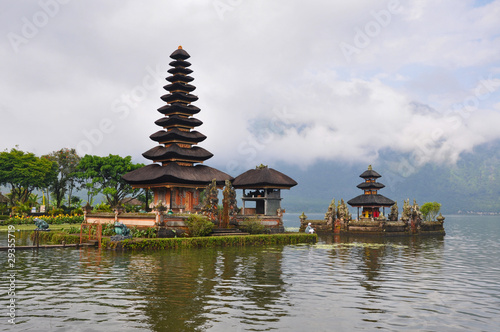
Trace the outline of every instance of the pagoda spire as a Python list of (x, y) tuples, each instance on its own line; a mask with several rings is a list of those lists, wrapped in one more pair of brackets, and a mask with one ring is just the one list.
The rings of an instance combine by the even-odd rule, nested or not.
[(167, 71), (172, 75), (165, 79), (170, 83), (163, 87), (168, 93), (160, 97), (167, 104), (157, 110), (165, 116), (154, 122), (159, 126), (164, 128), (149, 137), (154, 141), (158, 142), (160, 145), (149, 150), (142, 154), (144, 157), (155, 162), (160, 162), (164, 165), (174, 162), (183, 166), (191, 166), (196, 163), (200, 163), (212, 157), (214, 154), (196, 145), (206, 139), (206, 136), (193, 129), (201, 125), (203, 122), (193, 117), (193, 115), (198, 113), (201, 109), (191, 104), (199, 99), (191, 93), (197, 88), (190, 84), (194, 79), (189, 75), (193, 72), (190, 68), (191, 63), (186, 60), (191, 56), (180, 46), (169, 56), (175, 61), (171, 61), (169, 65), (173, 67)]
[(163, 88), (168, 92), (160, 97), (166, 103), (157, 110), (164, 116), (154, 122), (162, 128), (149, 138), (159, 144), (141, 155), (154, 162), (126, 174), (122, 177), (135, 188), (153, 188), (156, 201), (170, 202), (171, 208), (175, 211), (199, 211), (201, 207), (199, 198), (202, 190), (215, 179), (218, 186), (223, 186), (226, 180), (234, 180), (231, 176), (210, 166), (206, 166), (203, 162), (213, 156), (210, 152), (197, 145), (207, 137), (194, 129), (203, 123), (194, 117), (201, 109), (192, 104), (199, 98), (191, 93), (197, 88), (189, 82), (194, 81), (190, 75), (193, 71), (189, 68), (192, 64), (186, 60), (191, 56), (180, 46), (169, 56), (172, 60), (168, 72), (170, 76), (166, 77), (167, 84)]
[(363, 206), (363, 216), (366, 218), (376, 218), (380, 216), (379, 207), (383, 208), (391, 206), (395, 204), (395, 202), (377, 192), (386, 186), (383, 184), (376, 181), (382, 176), (373, 169), (371, 165), (369, 165), (367, 170), (360, 175), (365, 181), (359, 184), (357, 187), (365, 192), (364, 193), (348, 201), (347, 203), (352, 206), (358, 208), (358, 219), (359, 217), (359, 208)]

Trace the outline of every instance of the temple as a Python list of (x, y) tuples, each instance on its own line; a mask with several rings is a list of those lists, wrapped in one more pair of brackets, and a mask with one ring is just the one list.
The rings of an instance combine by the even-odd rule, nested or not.
[[(395, 202), (377, 192), (386, 186), (376, 180), (382, 176), (372, 169), (372, 165), (369, 165), (367, 170), (360, 175), (365, 181), (358, 185), (357, 187), (365, 192), (364, 193), (346, 202), (353, 207), (357, 207), (358, 211), (358, 219), (363, 218), (369, 219), (378, 218), (380, 215), (380, 208), (382, 207), (383, 211), (383, 215), (385, 215), (385, 207), (389, 207), (395, 204)], [(362, 209), (362, 216), (359, 215), (360, 206)]]
[(236, 177), (233, 182), (234, 189), (243, 189), (243, 195), (242, 199), (243, 203), (242, 212), (243, 215), (259, 215), (274, 216), (279, 215), (281, 208), (281, 189), (289, 189), (298, 184), (293, 179), (282, 173), (265, 165), (261, 165), (253, 169), (247, 171)]
[(154, 200), (153, 205), (162, 205), (174, 212), (201, 212), (202, 204), (199, 194), (215, 179), (218, 187), (223, 187), (225, 180), (234, 180), (231, 176), (214, 168), (201, 164), (214, 155), (197, 144), (205, 140), (206, 136), (195, 130), (203, 122), (192, 116), (200, 112), (200, 108), (191, 104), (199, 98), (191, 93), (197, 88), (189, 83), (194, 80), (190, 75), (193, 71), (188, 68), (192, 64), (186, 60), (191, 56), (180, 46), (170, 56), (173, 60), (169, 65), (173, 67), (167, 71), (172, 75), (165, 79), (170, 83), (163, 87), (168, 93), (160, 97), (167, 104), (157, 110), (165, 116), (154, 122), (163, 129), (151, 135), (150, 139), (160, 144), (143, 153), (144, 157), (154, 163), (126, 174), (123, 178), (135, 188), (145, 188), (152, 189), (154, 193)]
[[(364, 192), (346, 203), (341, 199), (336, 206), (336, 199), (332, 200), (323, 220), (309, 220), (304, 212), (299, 218), (301, 232), (310, 224), (318, 232), (332, 232), (338, 234), (387, 236), (426, 235), (445, 235), (443, 223), (445, 218), (441, 214), (434, 220), (424, 220), (423, 215), (415, 199), (411, 206), (409, 199), (405, 200), (401, 215), (399, 214), (398, 207), (396, 202), (378, 193), (379, 190), (386, 186), (376, 180), (382, 176), (370, 167), (359, 176), (365, 181), (356, 186)], [(358, 214), (356, 219), (352, 218), (347, 204), (357, 208)], [(386, 217), (385, 212), (385, 207), (391, 207), (390, 212)]]

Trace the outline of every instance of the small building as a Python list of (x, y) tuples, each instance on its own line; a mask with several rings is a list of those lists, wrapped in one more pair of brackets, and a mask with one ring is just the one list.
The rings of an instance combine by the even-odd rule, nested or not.
[[(377, 219), (380, 215), (380, 208), (384, 209), (381, 214), (385, 215), (385, 207), (390, 207), (396, 203), (394, 201), (378, 193), (379, 190), (386, 186), (376, 180), (382, 176), (372, 169), (372, 165), (369, 165), (367, 170), (360, 175), (365, 181), (357, 186), (360, 189), (364, 191), (364, 193), (346, 202), (353, 207), (357, 207), (358, 211), (358, 220), (363, 219)], [(362, 208), (362, 213), (360, 218), (360, 208)]]
[(234, 189), (243, 189), (242, 202), (243, 203), (242, 210), (242, 215), (255, 215), (276, 216), (280, 214), (281, 206), (281, 189), (289, 189), (298, 184), (295, 180), (280, 172), (267, 166), (262, 165), (247, 171), (236, 177), (233, 182)]

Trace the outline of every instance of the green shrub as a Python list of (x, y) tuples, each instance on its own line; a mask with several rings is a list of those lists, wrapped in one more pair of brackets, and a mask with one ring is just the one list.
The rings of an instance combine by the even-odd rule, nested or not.
[(126, 250), (158, 250), (173, 249), (196, 248), (233, 247), (271, 245), (280, 245), (304, 243), (310, 243), (312, 244), (317, 242), (317, 234), (294, 233), (296, 234), (251, 235), (243, 236), (227, 236), (205, 237), (179, 238), (136, 239), (130, 239), (117, 242), (112, 242), (107, 238), (102, 238), (102, 248)]
[(81, 207), (77, 207), (79, 208), (76, 208), (71, 211), (71, 215), (75, 216), (78, 215), (83, 215), (83, 211)]
[(107, 204), (103, 202), (104, 203), (97, 204), (94, 208), (95, 211), (98, 212), (113, 212), (112, 208)]
[[(80, 243), (80, 235), (72, 235), (65, 232), (39, 232), (39, 240), (41, 245), (46, 244), (61, 244), (63, 241), (67, 244), (73, 244)], [(88, 239), (88, 235), (83, 235), (82, 239), (85, 243)], [(35, 232), (31, 232), (30, 237), (32, 241), (34, 240)]]
[(102, 235), (105, 236), (111, 236), (115, 235), (114, 223), (107, 223), (102, 225)]
[(56, 209), (58, 208), (54, 209), (53, 209), (48, 212), (49, 215), (51, 216), (62, 215), (64, 214), (64, 210), (62, 208)]
[(440, 210), (441, 206), (441, 204), (436, 202), (428, 202), (423, 204), (420, 208), (422, 215), (424, 221), (434, 221)]
[(191, 214), (185, 221), (186, 226), (188, 227), (188, 231), (190, 236), (195, 237), (208, 236), (213, 232), (214, 224), (205, 217), (206, 216)]
[(250, 219), (246, 219), (240, 224), (240, 228), (241, 230), (251, 234), (263, 234), (266, 232), (266, 228), (262, 223), (260, 219), (256, 218), (252, 218)]
[[(82, 223), (84, 218), (82, 215), (78, 216), (61, 215), (53, 216), (48, 216), (44, 215), (37, 218), (45, 220), (49, 225), (71, 224), (75, 224)], [(24, 217), (21, 216), (17, 217), (12, 217), (2, 222), (2, 224), (7, 225), (19, 225), (34, 224), (34, 219), (37, 217)]]
[(80, 227), (75, 226), (71, 226), (70, 228), (64, 230), (66, 233), (71, 234), (79, 234), (80, 232)]
[(125, 211), (129, 213), (133, 212), (137, 212), (141, 211), (142, 207), (140, 206), (133, 205), (129, 204), (124, 204)]

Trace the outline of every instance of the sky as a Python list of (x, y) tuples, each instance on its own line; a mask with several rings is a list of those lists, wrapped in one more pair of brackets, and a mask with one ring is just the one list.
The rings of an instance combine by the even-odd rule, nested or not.
[(327, 160), (374, 163), (388, 151), (410, 158), (393, 160), (395, 169), (434, 163), (455, 163), (464, 152), (471, 152), (474, 146), (500, 139), (500, 1), (448, 0), (379, 1), (365, 0), (342, 1), (250, 0), (152, 0), (148, 1), (40, 0), (36, 1), (1, 1), (0, 6), (0, 92), (0, 150), (19, 149), (41, 155), (63, 148), (76, 148), (79, 154), (132, 156), (134, 162), (151, 163), (140, 155), (158, 144), (148, 136), (161, 129), (153, 122), (163, 116), (156, 110), (165, 104), (161, 99), (171, 55), (180, 44), (191, 56), (193, 83), (201, 112), (195, 116), (204, 123), (196, 129), (208, 137), (199, 145), (215, 155), (205, 163), (235, 176), (256, 165), (286, 163), (306, 170), (317, 162)]

